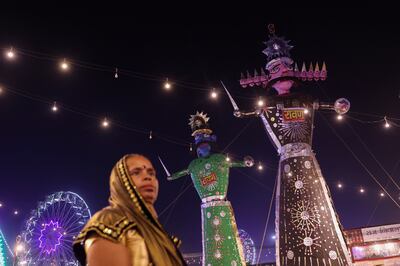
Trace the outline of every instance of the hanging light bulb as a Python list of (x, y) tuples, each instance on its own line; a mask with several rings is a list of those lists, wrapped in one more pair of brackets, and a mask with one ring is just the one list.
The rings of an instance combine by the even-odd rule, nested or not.
[(115, 74), (114, 76), (117, 80), (118, 76), (118, 68), (115, 68)]
[(52, 108), (51, 108), (53, 112), (57, 112), (58, 110), (58, 108), (56, 102), (54, 102)]
[(15, 58), (15, 53), (13, 47), (11, 47), (6, 53), (7, 58), (11, 60)]
[(4, 91), (2, 87), (0, 87), (0, 95), (3, 94)]
[(60, 64), (60, 68), (64, 71), (68, 70), (69, 69), (69, 65), (66, 59), (64, 57), (64, 59)]
[(153, 138), (152, 133), (152, 131), (150, 131), (149, 134), (149, 139), (152, 139)]
[(226, 156), (226, 161), (229, 162), (231, 160), (228, 154)]
[(217, 93), (215, 88), (213, 88), (211, 94), (210, 93), (211, 98), (216, 99), (218, 97), (218, 93)]
[(304, 110), (304, 114), (308, 114), (309, 113), (309, 109), (305, 108)]
[(384, 197), (386, 195), (382, 192), (380, 192), (380, 197)]
[(386, 117), (387, 116), (384, 117), (385, 125), (384, 124), (385, 128), (389, 128), (390, 127), (390, 123), (388, 123), (388, 121)]
[(165, 84), (164, 82), (164, 87), (166, 90), (170, 90), (171, 88), (171, 84), (168, 79), (167, 77)]
[(260, 162), (258, 165), (258, 170), (262, 171), (263, 170), (263, 166)]
[(109, 120), (108, 122), (107, 118), (104, 118), (102, 122), (102, 127), (105, 128), (109, 127)]
[(341, 121), (343, 118), (343, 116), (339, 114), (338, 116), (337, 114), (337, 120)]
[(259, 107), (263, 107), (264, 106), (264, 102), (262, 98), (260, 97), (258, 101), (257, 100), (257, 104)]
[(0, 201), (0, 208), (4, 206), (3, 205)]
[(365, 189), (361, 187), (359, 190), (360, 193), (364, 193), (365, 191)]
[(191, 153), (193, 150), (192, 144), (191, 143), (189, 149)]
[(18, 215), (19, 214), (18, 210), (15, 210), (14, 213), (14, 215)]
[(339, 182), (337, 185), (337, 186), (340, 190), (343, 186), (343, 184)]

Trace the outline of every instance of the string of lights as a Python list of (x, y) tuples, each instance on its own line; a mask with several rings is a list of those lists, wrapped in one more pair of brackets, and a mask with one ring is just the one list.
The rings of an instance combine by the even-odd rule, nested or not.
[[(400, 192), (400, 187), (389, 172), (386, 170), (376, 157), (371, 151), (365, 143), (360, 136), (356, 131), (350, 124), (351, 123), (346, 123), (349, 128), (350, 128), (352, 132), (357, 138), (364, 148), (377, 164), (383, 171), (385, 174), (393, 183), (397, 188)], [(387, 128), (391, 127), (388, 124), (386, 117), (385, 117), (384, 121), (385, 121), (384, 127)], [(382, 122), (381, 120), (377, 120), (375, 121)], [(358, 119), (357, 119), (356, 121), (362, 121)], [(364, 121), (367, 122), (373, 122), (371, 121)]]
[(398, 208), (400, 208), (400, 205), (392, 196), (387, 190), (371, 172), (368, 168), (355, 153), (346, 142), (343, 138), (339, 136), (339, 135), (333, 127), (328, 121), (329, 120), (322, 115), (321, 116), (326, 123), (333, 132), (338, 139), (343, 143), (346, 148), (353, 156), (357, 161), (364, 169), (368, 174), (379, 186), (382, 190), (384, 192), (380, 192), (389, 196), (389, 197)]
[[(219, 93), (217, 88), (206, 89), (203, 85), (191, 82), (177, 80), (173, 81), (167, 78), (155, 75), (138, 72), (122, 68), (112, 67), (88, 62), (79, 60), (71, 60), (43, 53), (22, 49), (17, 50), (13, 47), (8, 48), (4, 48), (5, 55), (8, 60), (16, 60), (17, 55), (29, 56), (36, 59), (57, 62), (61, 71), (68, 71), (72, 66), (89, 69), (94, 71), (98, 71), (112, 73), (117, 80), (121, 74), (130, 77), (152, 81), (163, 82), (163, 89), (170, 90), (176, 85), (186, 88), (196, 90), (209, 92), (209, 96), (212, 100), (218, 98)], [(134, 132), (147, 135), (150, 140), (156, 138), (177, 145), (189, 148), (190, 151), (194, 150), (190, 142), (159, 134), (150, 130), (134, 127), (120, 121), (114, 120), (109, 117), (103, 117), (86, 111), (79, 108), (74, 107), (58, 102), (21, 90), (8, 87), (0, 87), (0, 96), (7, 91), (13, 92), (12, 93), (50, 106), (50, 110), (55, 113), (64, 110), (89, 118), (99, 121), (101, 127), (105, 129), (115, 125), (120, 128)], [(373, 124), (382, 123), (385, 128), (396, 127), (400, 127), (395, 121), (400, 121), (400, 119), (392, 117), (371, 114), (358, 112), (349, 112), (347, 115), (337, 115), (338, 121), (342, 121), (345, 117), (357, 122), (365, 124)], [(256, 104), (260, 107), (265, 105), (264, 101), (260, 96), (256, 100)], [(375, 120), (364, 120), (355, 116), (362, 116), (376, 118)], [(263, 165), (260, 161), (256, 168), (261, 171), (263, 170)], [(240, 135), (239, 133), (223, 151), (231, 145)], [(232, 154), (227, 154), (226, 161), (231, 160)], [(241, 131), (242, 133), (249, 125), (248, 123)], [(248, 97), (234, 95), (238, 97), (249, 99)]]
[(0, 202), (0, 211), (1, 209), (5, 209), (10, 213), (11, 213), (16, 216), (19, 215), (19, 211), (16, 209), (9, 209), (7, 205), (3, 202)]
[(359, 134), (355, 131), (354, 127), (352, 127), (348, 122), (347, 125), (352, 131), (355, 136), (356, 134), (356, 136), (361, 144), (368, 153), (374, 160), (384, 172), (386, 176), (390, 179), (400, 192), (400, 187), (389, 172), (385, 169), (381, 163), (371, 151), (365, 143), (361, 138)]
[[(206, 88), (202, 84), (180, 80), (172, 80), (164, 76), (145, 73), (117, 67), (98, 64), (80, 60), (63, 58), (49, 54), (20, 48), (16, 49), (12, 47), (7, 48), (3, 46), (4, 55), (9, 61), (13, 61), (17, 59), (17, 55), (21, 55), (33, 58), (39, 60), (50, 61), (56, 63), (62, 72), (66, 72), (70, 71), (72, 67), (77, 67), (94, 71), (104, 72), (112, 74), (116, 80), (121, 77), (121, 75), (137, 79), (160, 82), (163, 83), (162, 87), (167, 91), (171, 90), (176, 86), (188, 89), (206, 92), (208, 93), (210, 98), (216, 100), (220, 93), (220, 89), (216, 87)], [(234, 95), (239, 98), (250, 99), (252, 98), (242, 95)]]
[[(386, 195), (384, 191), (382, 190), (375, 190), (377, 189), (370, 186), (360, 185), (348, 187), (345, 182), (341, 181), (336, 181), (332, 182), (329, 182), (331, 188), (336, 188), (337, 191), (349, 191), (349, 188), (352, 192), (356, 192), (360, 195), (366, 195), (371, 196), (371, 193), (376, 196), (380, 198), (384, 198)], [(387, 188), (387, 186), (384, 187)]]
[[(148, 136), (149, 140), (157, 139), (163, 141), (179, 146), (188, 148), (191, 153), (193, 149), (192, 143), (184, 140), (158, 133), (152, 130), (135, 127), (123, 122), (106, 117), (102, 117), (98, 115), (74, 106), (69, 105), (64, 103), (57, 102), (36, 94), (33, 94), (24, 90), (19, 89), (12, 87), (8, 86), (6, 87), (0, 87), (2, 94), (5, 94), (6, 91), (18, 96), (37, 102), (44, 104), (49, 106), (50, 112), (57, 113), (63, 110), (73, 113), (77, 115), (97, 121), (102, 129), (107, 129), (113, 126), (129, 131)], [(218, 152), (225, 153), (229, 146), (233, 144), (239, 137), (248, 127), (250, 125), (250, 121), (230, 142), (223, 150)], [(240, 156), (234, 155), (231, 153), (229, 156), (227, 153), (227, 160), (229, 161), (231, 157), (236, 159), (240, 159)], [(263, 168), (261, 161), (260, 163), (259, 161), (257, 169), (261, 171)]]
[[(2, 47), (5, 57), (9, 60), (16, 60), (18, 54), (19, 54), (41, 60), (53, 61), (58, 63), (59, 67), (62, 71), (68, 71), (73, 66), (89, 69), (94, 71), (98, 71), (112, 73), (116, 79), (120, 77), (120, 74), (139, 79), (152, 81), (163, 82), (162, 87), (167, 91), (172, 90), (174, 85), (189, 89), (190, 89), (208, 92), (211, 99), (218, 99), (220, 89), (216, 87), (206, 88), (202, 84), (180, 80), (171, 81), (168, 77), (134, 71), (127, 69), (108, 66), (80, 60), (67, 60), (66, 58), (60, 59), (60, 57), (45, 53), (19, 48), (18, 50), (11, 46), (12, 47)], [(390, 128), (391, 126), (400, 127), (400, 124), (393, 121), (400, 121), (400, 118), (397, 118), (379, 115), (351, 111), (345, 116), (360, 123), (369, 124), (383, 123), (385, 128)], [(380, 118), (376, 120), (362, 120), (352, 115), (359, 115)], [(266, 104), (262, 97), (256, 97), (256, 104), (258, 107), (262, 107)], [(235, 94), (234, 97), (239, 98), (250, 99), (254, 100), (254, 97), (249, 97)], [(337, 115), (338, 121), (343, 120), (344, 115)], [(4, 89), (0, 87), (0, 95)], [(106, 122), (104, 124), (106, 127), (110, 124)], [(53, 109), (57, 110), (57, 105)], [(322, 89), (318, 84), (317, 86)]]

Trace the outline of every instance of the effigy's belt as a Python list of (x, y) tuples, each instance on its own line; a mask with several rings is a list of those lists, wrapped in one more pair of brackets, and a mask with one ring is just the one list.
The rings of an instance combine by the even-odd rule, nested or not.
[(310, 145), (306, 143), (290, 143), (281, 147), (279, 151), (280, 155), (280, 159), (281, 161), (289, 158), (303, 156), (312, 156), (313, 152)]
[(227, 198), (226, 197), (225, 195), (217, 195), (213, 196), (209, 196), (202, 199), (202, 203), (205, 203), (215, 201), (223, 201)]
[(220, 199), (222, 200), (203, 201), (203, 202), (201, 206), (201, 208), (205, 208), (217, 206), (230, 206), (231, 204), (230, 202), (224, 199)]

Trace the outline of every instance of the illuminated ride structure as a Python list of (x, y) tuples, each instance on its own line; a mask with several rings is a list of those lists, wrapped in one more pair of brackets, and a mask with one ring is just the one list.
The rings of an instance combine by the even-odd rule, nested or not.
[(9, 265), (9, 262), (10, 264), (13, 257), (14, 256), (12, 251), (7, 242), (3, 233), (0, 228), (0, 264), (1, 266), (5, 265)]
[(17, 265), (53, 265), (62, 266), (79, 265), (73, 254), (72, 245), (74, 239), (86, 223), (91, 218), (91, 213), (85, 201), (77, 193), (60, 191), (48, 196), (43, 202), (39, 202), (37, 208), (32, 210), (30, 218), (26, 222), (23, 230), (21, 234), (21, 244), (23, 248), (17, 256)]

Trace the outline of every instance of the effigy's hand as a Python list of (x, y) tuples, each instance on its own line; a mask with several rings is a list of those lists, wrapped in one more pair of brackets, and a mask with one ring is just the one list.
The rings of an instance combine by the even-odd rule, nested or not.
[(336, 100), (334, 104), (334, 109), (338, 114), (342, 115), (348, 112), (350, 108), (350, 101), (345, 98), (340, 98)]
[(248, 167), (252, 167), (254, 164), (254, 160), (251, 156), (247, 156), (245, 157), (244, 158), (244, 162), (247, 168)]
[(235, 110), (233, 113), (234, 116), (237, 117), (241, 117), (242, 115), (242, 114), (239, 110)]

